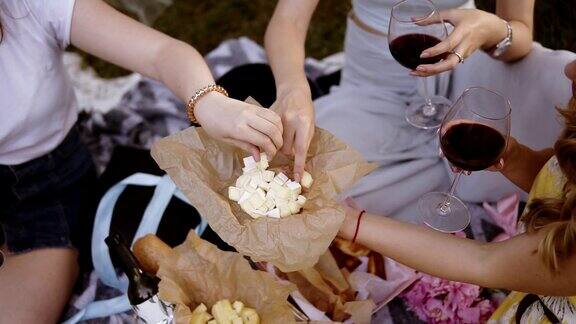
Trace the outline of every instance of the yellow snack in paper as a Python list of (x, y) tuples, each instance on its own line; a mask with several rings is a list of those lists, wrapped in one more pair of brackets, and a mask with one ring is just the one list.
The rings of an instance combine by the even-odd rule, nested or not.
[(225, 299), (219, 301), (213, 305), (211, 310), (214, 317), (219, 324), (232, 324), (232, 321), (236, 314), (229, 300)]
[(240, 314), (242, 318), (244, 324), (258, 324), (260, 323), (260, 319), (258, 315), (255, 310), (250, 308), (244, 307), (241, 312)]
[(205, 324), (212, 319), (212, 316), (207, 312), (207, 308), (202, 302), (201, 304), (197, 306), (195, 310), (192, 312), (189, 324)]

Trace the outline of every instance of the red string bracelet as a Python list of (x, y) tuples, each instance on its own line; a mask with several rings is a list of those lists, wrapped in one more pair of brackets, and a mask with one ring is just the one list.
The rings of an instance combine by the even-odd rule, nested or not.
[(357, 221), (355, 232), (352, 241), (352, 243), (355, 243), (359, 230), (361, 219), (363, 215), (365, 212), (365, 210), (362, 210), (359, 215)]

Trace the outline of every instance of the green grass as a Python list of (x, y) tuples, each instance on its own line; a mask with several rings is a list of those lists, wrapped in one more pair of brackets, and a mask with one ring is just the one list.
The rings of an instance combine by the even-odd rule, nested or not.
[[(174, 0), (174, 4), (165, 10), (155, 22), (153, 27), (167, 34), (191, 44), (205, 55), (223, 40), (242, 36), (246, 36), (261, 44), (266, 26), (271, 16), (276, 2), (269, 0), (227, 0), (223, 1), (205, 0)], [(535, 39), (547, 47), (558, 49), (567, 49), (576, 52), (576, 7), (573, 0), (541, 0), (537, 2), (535, 13)], [(351, 6), (350, 1), (340, 0), (325, 0), (320, 2), (311, 23), (306, 44), (307, 56), (321, 58), (342, 50), (345, 27), (345, 18)], [(119, 68), (95, 58), (85, 55), (86, 63), (94, 67), (101, 76), (107, 78), (116, 77), (128, 73)], [(477, 2), (478, 8), (493, 11), (495, 0), (481, 0)]]

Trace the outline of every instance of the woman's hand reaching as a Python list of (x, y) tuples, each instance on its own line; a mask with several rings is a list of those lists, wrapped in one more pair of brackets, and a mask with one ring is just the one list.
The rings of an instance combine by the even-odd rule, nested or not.
[(200, 124), (210, 136), (238, 147), (250, 153), (258, 162), (260, 151), (264, 151), (270, 159), (274, 157), (279, 149), (283, 146), (283, 128), (281, 119), (274, 111), (233, 99), (227, 97), (215, 92), (208, 94), (198, 101), (195, 111), (195, 116)]
[(283, 141), (282, 152), (288, 156), (294, 156), (294, 177), (295, 181), (300, 181), (306, 161), (308, 149), (314, 133), (315, 119), (313, 106), (309, 86), (307, 84), (300, 86), (294, 86), (278, 93), (276, 102), (272, 105), (271, 110), (277, 111), (282, 120), (283, 132)]

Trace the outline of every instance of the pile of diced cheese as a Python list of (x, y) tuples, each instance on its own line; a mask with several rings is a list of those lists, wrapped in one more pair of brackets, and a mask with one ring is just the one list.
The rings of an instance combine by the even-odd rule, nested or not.
[(267, 155), (261, 152), (259, 162), (256, 162), (252, 155), (243, 159), (244, 164), (243, 173), (237, 180), (235, 186), (229, 187), (228, 194), (230, 199), (237, 202), (245, 212), (254, 218), (266, 217), (279, 218), (299, 213), (306, 200), (302, 194), (302, 187), (309, 189), (313, 181), (311, 175), (305, 170), (300, 183), (290, 180), (284, 173), (280, 172), (277, 174), (271, 170), (267, 170), (269, 165)]

